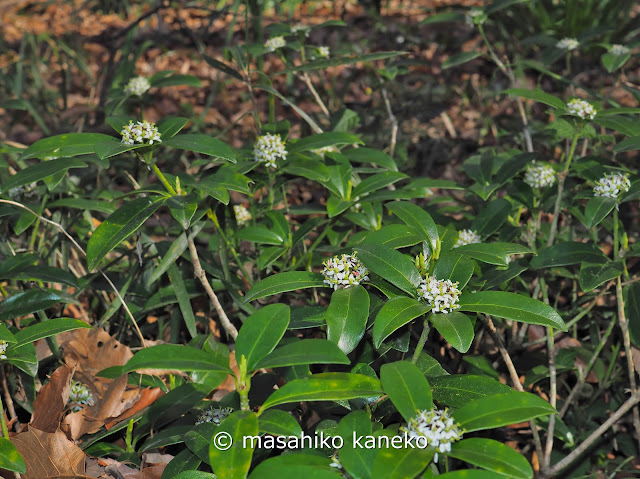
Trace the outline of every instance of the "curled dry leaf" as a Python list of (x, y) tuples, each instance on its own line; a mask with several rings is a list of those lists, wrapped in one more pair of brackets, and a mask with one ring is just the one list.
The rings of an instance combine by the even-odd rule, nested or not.
[(105, 471), (108, 473), (112, 471), (118, 474), (113, 474), (107, 477), (121, 477), (124, 479), (161, 479), (164, 470), (166, 466), (166, 463), (146, 467), (141, 470), (134, 469), (113, 459), (103, 458), (99, 461), (106, 464)]
[(66, 437), (62, 431), (57, 430), (53, 433), (44, 432), (31, 427), (28, 431), (18, 434), (10, 439), (24, 459), (26, 466), (26, 474), (21, 475), (22, 479), (45, 479), (57, 477), (72, 477), (85, 474), (85, 455), (83, 451)]
[(33, 403), (33, 412), (30, 424), (32, 428), (45, 432), (54, 433), (59, 429), (61, 419), (67, 404), (70, 392), (70, 381), (74, 371), (65, 364), (54, 371), (48, 383), (42, 387)]
[(101, 328), (95, 329), (78, 329), (65, 334), (65, 341), (59, 345), (63, 350), (63, 359), (68, 366), (77, 368), (76, 374), (86, 373), (92, 377), (98, 372), (109, 367), (125, 365), (133, 355), (130, 349), (118, 341)]
[(146, 388), (141, 391), (140, 397), (133, 406), (125, 410), (120, 416), (116, 417), (105, 423), (105, 426), (107, 430), (119, 423), (129, 418), (150, 405), (165, 394), (160, 388)]

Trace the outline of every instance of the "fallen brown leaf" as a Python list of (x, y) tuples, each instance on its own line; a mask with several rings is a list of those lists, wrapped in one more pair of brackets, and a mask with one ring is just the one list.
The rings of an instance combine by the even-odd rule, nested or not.
[(133, 355), (130, 349), (118, 341), (101, 328), (93, 329), (83, 329), (73, 330), (60, 345), (63, 350), (63, 359), (68, 366), (77, 368), (77, 373), (86, 373), (92, 377), (98, 372), (109, 367), (124, 365)]
[(70, 389), (70, 381), (74, 370), (64, 365), (54, 371), (51, 376), (49, 382), (42, 387), (33, 403), (33, 412), (30, 424), (33, 428), (44, 432), (53, 433), (59, 429), (61, 419), (69, 397)]
[(150, 405), (165, 394), (160, 388), (147, 388), (141, 391), (140, 399), (131, 407), (127, 409), (119, 416), (111, 420), (105, 424), (107, 430), (126, 419), (132, 416)]
[(72, 477), (76, 475), (85, 475), (85, 455), (83, 451), (67, 438), (63, 432), (58, 430), (53, 433), (44, 432), (31, 427), (28, 431), (18, 434), (10, 439), (24, 459), (26, 466), (26, 473), (22, 475), (22, 479), (45, 479), (63, 476)]
[(103, 458), (100, 461), (107, 464), (105, 468), (105, 472), (116, 471), (124, 479), (161, 479), (164, 470), (167, 464), (159, 464), (144, 468), (141, 471), (130, 467), (113, 459)]

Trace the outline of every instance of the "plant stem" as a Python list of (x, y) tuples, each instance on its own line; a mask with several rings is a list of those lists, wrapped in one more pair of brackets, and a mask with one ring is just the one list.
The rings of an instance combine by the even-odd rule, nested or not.
[(151, 165), (153, 170), (156, 174), (164, 186), (171, 195), (175, 196), (178, 194), (177, 193), (173, 187), (168, 181), (164, 175), (154, 162)]
[(251, 278), (250, 278), (235, 249), (228, 238), (223, 229), (220, 225), (216, 215), (210, 207), (207, 212), (207, 216), (213, 223), (218, 233), (225, 243), (228, 249), (231, 253), (239, 268), (241, 273), (249, 285), (249, 287), (252, 283)]
[[(550, 379), (550, 390), (549, 392), (550, 404), (555, 410), (557, 403), (557, 380), (555, 358), (554, 339), (553, 328), (547, 326), (546, 331), (546, 336), (548, 360)], [(553, 447), (553, 436), (555, 425), (555, 413), (549, 416), (545, 451), (542, 460), (543, 465), (542, 468), (546, 469), (550, 466), (551, 454)], [(540, 277), (539, 284), (540, 284), (544, 302), (549, 305), (549, 301), (546, 284), (544, 277)]]
[(570, 148), (569, 153), (566, 160), (564, 168), (561, 174), (558, 175), (558, 192), (554, 207), (554, 210), (547, 246), (551, 246), (554, 242), (557, 229), (561, 203), (565, 180), (569, 170), (579, 137), (578, 131), (574, 136)]
[[(0, 396), (0, 419), (2, 431), (2, 434), (4, 438), (9, 439), (9, 434), (7, 424), (5, 418), (4, 406), (2, 401), (1, 394)], [(2, 372), (4, 375), (4, 370)]]
[(414, 351), (412, 359), (412, 363), (416, 364), (427, 340), (429, 332), (430, 332), (430, 328), (428, 324), (428, 320), (424, 319), (423, 329), (421, 335)]

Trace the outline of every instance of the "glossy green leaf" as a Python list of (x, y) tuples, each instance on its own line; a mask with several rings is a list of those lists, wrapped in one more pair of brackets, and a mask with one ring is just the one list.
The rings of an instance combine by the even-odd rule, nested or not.
[(387, 154), (377, 149), (362, 147), (360, 148), (348, 149), (341, 152), (353, 163), (361, 163), (377, 165), (393, 171), (398, 171), (398, 168), (394, 160)]
[(458, 282), (458, 289), (462, 290), (466, 285), (472, 276), (474, 267), (473, 262), (467, 257), (453, 251), (442, 253), (435, 264), (431, 275), (440, 280), (448, 279), (454, 282)]
[(596, 226), (606, 218), (613, 209), (617, 203), (617, 198), (597, 197), (589, 199), (585, 208), (585, 226), (590, 229)]
[(507, 220), (511, 211), (512, 207), (510, 202), (502, 197), (491, 201), (475, 216), (472, 224), (471, 229), (477, 232), (480, 236), (484, 238), (488, 237), (500, 229)]
[(310, 180), (320, 182), (325, 182), (329, 180), (330, 176), (329, 170), (325, 164), (320, 161), (314, 159), (300, 158), (291, 158), (282, 169), (283, 172), (298, 176), (301, 176)]
[(26, 464), (16, 448), (9, 439), (0, 436), (0, 468), (5, 469), (9, 471), (16, 472), (23, 474), (26, 473)]
[(352, 64), (361, 62), (365, 62), (386, 59), (401, 55), (405, 55), (405, 52), (390, 51), (388, 52), (378, 52), (360, 55), (339, 56), (327, 59), (314, 60), (300, 65), (287, 68), (276, 73), (275, 75), (279, 75), (294, 72), (311, 71), (324, 69), (335, 66)]
[(166, 144), (173, 137), (184, 128), (189, 121), (189, 119), (182, 117), (178, 117), (170, 116), (164, 118), (157, 123), (157, 127), (162, 139), (162, 144)]
[(485, 376), (477, 376), (469, 374), (462, 375), (444, 375), (430, 378), (430, 382), (433, 392), (433, 396), (434, 400), (445, 405), (450, 407), (459, 408), (470, 402), (480, 398), (511, 392), (513, 392), (512, 388), (495, 380)]
[(502, 93), (514, 96), (518, 96), (524, 98), (533, 100), (537, 102), (542, 103), (557, 109), (564, 110), (565, 108), (565, 103), (560, 99), (554, 96), (537, 89), (533, 90), (513, 88), (502, 91)]
[(392, 284), (415, 297), (417, 286), (420, 280), (420, 275), (413, 262), (406, 256), (387, 246), (371, 244), (366, 244), (353, 249), (357, 254), (359, 260), (371, 271), (379, 275)]
[(0, 322), (0, 341), (4, 342), (9, 343), (10, 346), (17, 342), (17, 339), (15, 337), (4, 324)]
[(245, 302), (284, 292), (314, 287), (329, 287), (324, 282), (324, 278), (321, 274), (302, 271), (294, 271), (271, 275), (254, 285), (245, 296)]
[(601, 57), (601, 61), (607, 72), (612, 73), (619, 69), (630, 59), (631, 59), (631, 55), (628, 53), (624, 55), (617, 55), (606, 52)]
[(340, 449), (340, 462), (345, 470), (352, 477), (356, 478), (371, 477), (372, 465), (377, 450), (371, 448), (363, 447), (362, 442), (358, 441), (358, 437), (367, 437), (372, 435), (372, 422), (370, 412), (366, 410), (360, 410), (349, 413), (341, 419), (337, 429), (337, 435), (342, 437), (344, 441), (343, 445)]
[(360, 198), (361, 200), (365, 199), (364, 197), (370, 193), (386, 187), (408, 177), (406, 174), (392, 171), (388, 171), (380, 173), (368, 177), (353, 188), (352, 194), (352, 198)]
[(423, 238), (429, 245), (433, 253), (437, 250), (438, 240), (438, 231), (434, 221), (428, 213), (420, 207), (412, 203), (405, 201), (400, 201), (396, 202), (391, 202), (386, 204), (387, 209), (396, 215), (409, 226), (416, 230), (418, 233), (423, 234)]
[(72, 318), (54, 318), (42, 322), (36, 323), (28, 327), (23, 329), (15, 334), (16, 344), (11, 346), (12, 349), (23, 345), (67, 331), (83, 328), (92, 328), (92, 326), (80, 320)]
[(469, 469), (467, 470), (460, 470), (439, 475), (437, 479), (496, 479), (496, 476), (494, 472), (487, 471), (475, 469)]
[(154, 147), (146, 144), (127, 144), (112, 138), (112, 140), (95, 144), (94, 150), (95, 154), (102, 160), (113, 157), (126, 152), (139, 149), (148, 148), (152, 148)]
[(20, 159), (55, 157), (61, 159), (82, 155), (94, 153), (94, 146), (98, 143), (114, 140), (113, 136), (97, 133), (67, 133), (41, 139), (35, 142), (22, 152)]
[(151, 81), (151, 87), (162, 87), (183, 85), (195, 87), (199, 87), (202, 86), (200, 79), (193, 75), (183, 74), (170, 74), (172, 75), (165, 76), (159, 79)]
[(302, 429), (294, 417), (287, 412), (275, 409), (270, 409), (260, 416), (258, 421), (259, 431), (270, 435), (293, 436), (300, 437), (302, 434)]
[(251, 440), (245, 444), (244, 439), (251, 436), (257, 436), (259, 431), (258, 420), (256, 414), (251, 411), (237, 411), (232, 414), (220, 425), (216, 434), (226, 434), (233, 444), (227, 449), (217, 447), (216, 438), (215, 434), (212, 440), (209, 452), (210, 459), (210, 463), (215, 474), (218, 479), (245, 479), (250, 468), (254, 448)]
[(172, 288), (176, 296), (181, 313), (190, 336), (193, 338), (197, 335), (196, 321), (190, 301), (190, 297), (180, 270), (174, 262), (170, 266), (167, 271)]
[(490, 243), (473, 243), (461, 246), (454, 249), (458, 253), (486, 263), (501, 266), (508, 266), (506, 251), (498, 245)]
[(188, 449), (185, 449), (180, 452), (168, 463), (163, 472), (161, 479), (215, 479), (215, 475), (209, 473), (195, 470), (200, 466), (202, 461)]
[(235, 232), (235, 236), (237, 239), (249, 241), (257, 243), (273, 245), (280, 245), (283, 243), (284, 239), (274, 232), (262, 226), (249, 226)]
[(415, 478), (431, 461), (434, 455), (433, 449), (405, 448), (388, 447), (379, 449), (373, 462), (372, 473), (372, 477), (376, 478), (395, 479), (400, 479)]
[(60, 207), (84, 210), (95, 211), (107, 214), (111, 214), (115, 211), (115, 207), (112, 204), (105, 201), (93, 200), (81, 198), (63, 198), (47, 204), (47, 208), (55, 208)]
[[(290, 456), (290, 454), (272, 457), (261, 463), (254, 469), (248, 479), (281, 479), (284, 477), (311, 479), (339, 479), (343, 477), (342, 475), (327, 466), (323, 468), (314, 465), (302, 464), (283, 464), (280, 458)], [(310, 457), (314, 456), (306, 455)]]
[(184, 436), (184, 442), (191, 452), (195, 455), (202, 461), (209, 464), (209, 452), (211, 440), (218, 431), (218, 425), (212, 422), (206, 422), (201, 424), (197, 424), (188, 432)]
[(553, 414), (557, 412), (549, 403), (538, 396), (530, 393), (513, 391), (508, 393), (489, 396), (469, 402), (453, 413), (454, 419), (468, 432), (487, 429), (492, 429), (529, 420), (538, 417)]
[(298, 341), (292, 342), (278, 348), (273, 351), (258, 363), (255, 367), (257, 369), (290, 366), (305, 364), (349, 364), (350, 360), (340, 349), (335, 343), (324, 339), (306, 339)]
[(450, 345), (460, 352), (465, 353), (469, 350), (474, 337), (474, 328), (472, 323), (468, 316), (460, 312), (455, 311), (445, 314), (442, 313), (430, 314), (429, 319), (436, 329)]
[(418, 317), (428, 312), (432, 308), (428, 305), (411, 298), (400, 296), (388, 300), (380, 309), (375, 319), (373, 330), (373, 338), (375, 347), (379, 348), (383, 341), (390, 335), (401, 327)]
[(609, 281), (616, 278), (624, 273), (624, 266), (622, 262), (616, 261), (603, 264), (596, 264), (582, 263), (579, 275), (579, 281), (581, 289), (585, 292), (588, 292)]
[(369, 296), (366, 290), (360, 284), (346, 288), (338, 289), (332, 294), (330, 303), (326, 313), (327, 335), (327, 339), (337, 345), (346, 355), (356, 348), (364, 334), (369, 312)]
[(24, 169), (11, 176), (0, 185), (0, 191), (5, 193), (11, 189), (30, 184), (42, 180), (59, 172), (74, 168), (86, 168), (87, 164), (79, 159), (73, 158), (60, 158), (52, 160), (45, 161), (35, 164)]
[(560, 242), (538, 251), (538, 255), (531, 260), (530, 266), (536, 269), (572, 265), (584, 262), (593, 263), (606, 263), (608, 259), (597, 246), (591, 243), (571, 242)]
[(225, 143), (215, 138), (201, 134), (181, 134), (162, 142), (162, 145), (190, 151), (207, 155), (222, 159), (236, 164), (236, 156), (232, 149)]
[(117, 210), (112, 214), (94, 231), (87, 244), (87, 261), (89, 270), (93, 270), (104, 257), (124, 240), (138, 230), (151, 215), (166, 201), (166, 197), (140, 197), (126, 204)]
[(385, 391), (397, 409), (407, 422), (414, 418), (419, 410), (429, 410), (433, 409), (432, 393), (428, 382), (421, 370), (415, 365), (408, 361), (399, 361), (392, 363), (383, 364), (380, 370), (380, 380)]
[(429, 24), (443, 23), (458, 22), (465, 22), (465, 15), (461, 12), (455, 11), (453, 12), (443, 12), (430, 15), (420, 23), (424, 25)]
[(640, 136), (632, 136), (634, 137), (627, 138), (616, 145), (613, 150), (615, 153), (619, 153), (629, 151), (640, 150)]
[(247, 370), (252, 371), (256, 369), (256, 365), (272, 351), (276, 347), (286, 330), (290, 320), (290, 308), (284, 304), (277, 303), (268, 305), (258, 310), (245, 320), (238, 334), (236, 341), (235, 348), (236, 355), (238, 362), (243, 355), (247, 361)]
[(70, 302), (74, 300), (60, 291), (49, 289), (32, 289), (11, 296), (0, 304), (0, 321), (16, 318), (22, 316), (47, 309), (61, 302)]
[(289, 145), (287, 149), (289, 154), (300, 152), (310, 151), (330, 146), (339, 145), (364, 144), (358, 136), (348, 132), (325, 132), (319, 134), (307, 136)]
[(208, 352), (188, 346), (173, 344), (163, 344), (149, 347), (139, 351), (123, 366), (122, 373), (143, 369), (175, 370), (182, 371), (211, 371), (230, 372), (227, 364), (223, 364), (216, 356)]
[(495, 440), (482, 438), (470, 438), (459, 441), (453, 444), (448, 456), (464, 461), (468, 463), (507, 477), (517, 479), (529, 479), (533, 478), (533, 470), (526, 458), (512, 448)]
[(305, 401), (324, 401), (339, 400), (378, 396), (383, 394), (380, 382), (376, 379), (359, 374), (343, 373), (321, 373), (302, 379), (294, 379), (272, 393), (262, 406), (262, 411), (280, 404)]
[(396, 224), (390, 224), (392, 225), (385, 226), (368, 234), (362, 242), (362, 244), (381, 244), (396, 249), (416, 245), (422, 241), (422, 235), (418, 234), (413, 228), (404, 225)]
[(250, 195), (252, 194), (249, 185), (252, 181), (249, 177), (237, 172), (232, 169), (231, 165), (222, 165), (215, 173), (201, 180), (198, 184), (201, 188), (205, 186), (220, 187), (233, 191), (237, 191), (244, 194)]
[(461, 65), (484, 55), (484, 53), (480, 50), (474, 50), (476, 51), (463, 52), (453, 55), (448, 58), (442, 62), (442, 69), (447, 69), (456, 66)]

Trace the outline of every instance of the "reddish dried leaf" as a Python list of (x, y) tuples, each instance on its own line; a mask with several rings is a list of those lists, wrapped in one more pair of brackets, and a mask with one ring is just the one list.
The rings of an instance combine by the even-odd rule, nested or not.
[(102, 457), (101, 462), (106, 463), (105, 472), (116, 471), (124, 479), (161, 479), (164, 470), (167, 464), (160, 464), (144, 468), (141, 472), (115, 460)]
[(53, 433), (43, 432), (31, 427), (28, 431), (18, 434), (10, 439), (25, 460), (27, 471), (22, 475), (22, 479), (44, 479), (65, 476), (83, 475), (85, 471), (85, 455), (83, 451), (67, 438), (63, 432), (58, 430)]
[(111, 420), (105, 424), (107, 430), (126, 419), (127, 419), (150, 405), (165, 394), (160, 388), (147, 388), (142, 390), (140, 398), (132, 407), (126, 410), (119, 416)]
[(44, 432), (53, 433), (59, 429), (61, 419), (69, 397), (70, 389), (70, 381), (74, 371), (65, 364), (54, 371), (48, 383), (41, 388), (33, 404), (33, 413), (30, 424), (33, 428)]
[(66, 336), (67, 340), (60, 345), (63, 350), (63, 357), (67, 365), (77, 368), (77, 373), (86, 373), (92, 377), (98, 372), (109, 367), (124, 365), (133, 355), (130, 349), (122, 344), (99, 327), (98, 329), (80, 329), (72, 331)]

